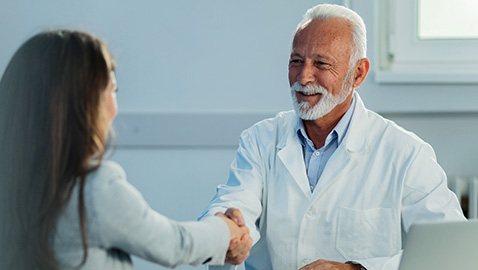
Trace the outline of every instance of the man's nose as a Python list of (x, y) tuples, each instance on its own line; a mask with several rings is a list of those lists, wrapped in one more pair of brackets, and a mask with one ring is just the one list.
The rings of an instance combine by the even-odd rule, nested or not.
[(315, 82), (315, 77), (313, 67), (311, 64), (304, 63), (300, 72), (298, 75), (297, 80), (301, 85), (307, 85)]

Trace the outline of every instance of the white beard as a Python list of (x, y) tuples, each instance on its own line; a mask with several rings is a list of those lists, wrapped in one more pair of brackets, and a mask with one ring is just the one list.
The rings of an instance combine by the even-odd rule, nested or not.
[[(349, 72), (344, 79), (339, 95), (335, 96), (328, 92), (326, 88), (322, 86), (309, 84), (304, 86), (296, 82), (291, 86), (291, 93), (294, 109), (301, 119), (306, 120), (315, 120), (320, 118), (324, 116), (334, 109), (338, 105), (343, 103), (349, 95), (353, 89), (352, 84), (352, 78), (353, 73)], [(305, 94), (321, 94), (320, 100), (312, 107), (308, 102), (303, 101), (299, 102), (296, 96), (296, 92), (301, 92)]]

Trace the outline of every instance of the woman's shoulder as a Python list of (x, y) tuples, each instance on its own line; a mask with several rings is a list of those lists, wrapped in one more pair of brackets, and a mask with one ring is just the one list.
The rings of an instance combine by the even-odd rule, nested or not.
[(89, 194), (86, 196), (94, 196), (104, 192), (104, 191), (109, 189), (113, 186), (122, 185), (126, 184), (127, 180), (126, 174), (124, 170), (121, 165), (113, 161), (107, 160), (103, 160), (96, 164), (91, 164), (96, 167), (98, 167), (87, 175), (85, 186), (85, 194)]
[(121, 165), (114, 161), (108, 160), (103, 160), (100, 162), (94, 167), (98, 167), (88, 174), (88, 178), (91, 179), (126, 179), (126, 175), (124, 170)]
[(89, 205), (91, 210), (95, 213), (111, 212), (115, 209), (122, 209), (126, 207), (134, 201), (144, 204), (142, 196), (139, 191), (127, 181), (126, 175), (122, 167), (117, 163), (113, 161), (103, 160), (95, 170), (88, 174), (84, 188), (85, 198)]

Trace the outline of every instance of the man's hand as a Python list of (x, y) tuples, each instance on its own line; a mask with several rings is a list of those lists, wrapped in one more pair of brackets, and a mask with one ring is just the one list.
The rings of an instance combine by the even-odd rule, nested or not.
[(241, 211), (239, 209), (230, 207), (226, 210), (225, 215), (232, 220), (240, 227), (241, 227), (245, 226), (245, 222), (242, 215)]
[(359, 270), (361, 269), (360, 265), (354, 264), (346, 264), (332, 261), (324, 260), (320, 259), (320, 260), (315, 261), (299, 269), (300, 270)]
[(245, 224), (242, 214), (239, 209), (229, 208), (225, 214), (219, 212), (215, 215), (222, 218), (227, 224), (229, 228), (231, 237), (230, 238), (230, 243), (229, 248), (226, 255), (225, 263), (237, 265), (243, 262), (249, 255), (250, 250), (252, 245), (252, 239), (249, 234), (249, 231)]

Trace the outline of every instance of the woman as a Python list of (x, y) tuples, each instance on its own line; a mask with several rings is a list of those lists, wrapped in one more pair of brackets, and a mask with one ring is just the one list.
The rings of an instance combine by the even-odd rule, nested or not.
[(150, 209), (139, 193), (128, 183), (121, 167), (114, 162), (102, 160), (109, 128), (117, 112), (114, 61), (103, 42), (85, 33), (74, 31), (63, 30), (41, 33), (26, 41), (17, 51), (8, 65), (0, 83), (0, 173), (1, 177), (0, 218), (1, 269), (132, 269), (130, 253), (172, 268), (178, 264), (223, 263), (230, 243), (244, 246), (242, 254), (227, 254), (237, 264), (245, 258), (251, 243), (246, 227), (237, 227), (235, 223), (224, 217), (212, 217), (202, 222), (175, 222)]

